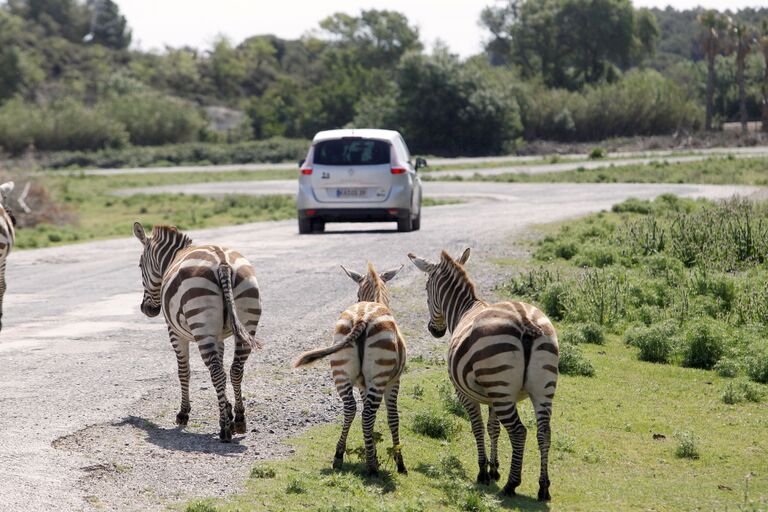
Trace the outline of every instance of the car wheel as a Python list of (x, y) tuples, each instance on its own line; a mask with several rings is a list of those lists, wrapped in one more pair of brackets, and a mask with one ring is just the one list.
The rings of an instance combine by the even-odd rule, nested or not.
[(400, 232), (408, 232), (412, 231), (413, 227), (411, 213), (408, 211), (404, 218), (398, 219), (397, 224), (397, 230)]
[(312, 223), (311, 219), (305, 219), (299, 218), (298, 222), (299, 226), (299, 233), (302, 234), (308, 234), (312, 232)]
[(419, 212), (416, 217), (412, 220), (412, 230), (416, 231), (420, 229), (421, 211), (420, 209)]
[(322, 220), (317, 220), (313, 222), (312, 231), (316, 233), (323, 233), (325, 230), (325, 222)]

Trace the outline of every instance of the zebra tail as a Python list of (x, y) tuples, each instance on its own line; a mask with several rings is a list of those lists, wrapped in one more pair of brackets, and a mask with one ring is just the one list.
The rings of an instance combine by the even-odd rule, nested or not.
[(292, 368), (308, 365), (318, 360), (328, 356), (352, 345), (356, 343), (359, 338), (363, 335), (367, 327), (367, 321), (363, 320), (356, 323), (346, 337), (337, 343), (328, 347), (311, 350), (300, 355), (292, 364)]
[(236, 339), (247, 343), (253, 349), (262, 349), (262, 343), (254, 338), (247, 330), (240, 320), (236, 310), (233, 289), (233, 269), (228, 263), (222, 262), (218, 268), (218, 276), (220, 284), (222, 288), (225, 306), (229, 316), (233, 334)]

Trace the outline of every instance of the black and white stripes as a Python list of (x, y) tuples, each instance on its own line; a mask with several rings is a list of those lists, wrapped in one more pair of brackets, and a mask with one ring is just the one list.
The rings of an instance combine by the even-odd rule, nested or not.
[(6, 289), (5, 273), (6, 267), (6, 260), (15, 242), (15, 234), (14, 221), (9, 209), (7, 208), (6, 203), (8, 195), (14, 188), (14, 182), (6, 182), (0, 186), (0, 196), (2, 199), (2, 204), (0, 204), (0, 330), (2, 327), (2, 314), (3, 300)]
[[(499, 479), (497, 447), (500, 424), (507, 430), (513, 449), (510, 471), (504, 493), (512, 496), (520, 483), (526, 430), (517, 412), (517, 402), (530, 396), (537, 419), (537, 436), (541, 457), (538, 500), (549, 500), (548, 454), (550, 443), (550, 422), (553, 399), (557, 382), (559, 357), (557, 337), (553, 326), (544, 314), (533, 306), (521, 302), (487, 303), (477, 297), (474, 285), (462, 267), (469, 257), (468, 248), (456, 262), (443, 250), (439, 263), (433, 263), (409, 253), (415, 266), (428, 274), (427, 293), (430, 313), (429, 330), (435, 337), (441, 337), (448, 330), (451, 334), (448, 362), (449, 376), (463, 405), (469, 414), (477, 446), (479, 471), (477, 481), (482, 484)], [(480, 407), (482, 403), (489, 407), (487, 427), (491, 443), (490, 459), (485, 452), (485, 430)]]
[[(176, 353), (181, 390), (181, 405), (175, 421), (182, 426), (187, 424), (191, 408), (189, 398), (189, 342), (195, 342), (208, 369), (218, 397), (220, 421), (220, 439), (226, 443), (232, 439), (232, 432), (246, 433), (246, 424), (241, 387), (244, 365), (252, 349), (261, 347), (253, 336), (261, 315), (260, 293), (253, 268), (244, 257), (235, 251), (213, 245), (193, 246), (189, 238), (174, 227), (156, 225), (150, 237), (146, 235), (140, 223), (134, 223), (134, 235), (145, 245), (140, 261), (144, 291), (141, 309), (147, 316), (155, 317), (163, 310), (172, 346)], [(234, 415), (226, 394), (226, 374), (223, 366), (224, 340), (234, 334), (236, 345), (230, 375), (235, 398)]]

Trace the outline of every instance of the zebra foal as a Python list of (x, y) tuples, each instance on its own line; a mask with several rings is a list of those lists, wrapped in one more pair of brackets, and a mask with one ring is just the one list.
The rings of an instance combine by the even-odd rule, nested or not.
[[(503, 493), (511, 497), (520, 483), (524, 448), (527, 432), (517, 412), (516, 403), (529, 396), (534, 407), (537, 420), (537, 437), (541, 458), (538, 498), (541, 502), (549, 499), (548, 454), (550, 443), (550, 418), (558, 374), (559, 353), (556, 333), (550, 321), (538, 308), (522, 302), (506, 302), (490, 304), (478, 298), (473, 284), (463, 267), (469, 258), (470, 250), (466, 249), (457, 262), (443, 250), (439, 263), (434, 263), (411, 254), (407, 255), (418, 269), (428, 274), (426, 289), (430, 318), (427, 328), (434, 337), (442, 337), (447, 330), (451, 335), (448, 362), (449, 376), (463, 405), (469, 414), (477, 446), (479, 470), (477, 482), (486, 484), (499, 479), (497, 445), (501, 423), (508, 432), (513, 449), (510, 472)], [(485, 433), (480, 404), (488, 405), (488, 430), (491, 444), (490, 459), (485, 454)]]
[[(214, 245), (193, 246), (190, 238), (175, 227), (155, 226), (150, 237), (146, 234), (141, 224), (136, 221), (133, 232), (144, 247), (139, 263), (144, 289), (141, 311), (149, 317), (155, 317), (163, 310), (171, 343), (176, 354), (181, 391), (181, 406), (176, 418), (176, 424), (187, 425), (191, 408), (189, 398), (189, 342), (195, 342), (208, 369), (217, 394), (220, 420), (220, 441), (231, 442), (232, 431), (243, 434), (247, 431), (241, 387), (245, 363), (252, 349), (262, 347), (253, 337), (261, 315), (260, 294), (253, 267), (242, 255), (235, 251)], [(224, 340), (233, 334), (236, 343), (230, 375), (235, 398), (234, 415), (226, 393), (226, 374), (223, 366)]]
[(10, 181), (0, 185), (0, 197), (2, 200), (0, 211), (0, 329), (2, 329), (2, 310), (3, 300), (6, 289), (5, 274), (6, 264), (6, 260), (15, 242), (15, 220), (6, 204), (7, 197), (14, 188), (14, 182)]
[(400, 448), (397, 402), (400, 379), (406, 360), (406, 346), (389, 307), (389, 294), (385, 283), (393, 278), (402, 267), (378, 274), (369, 262), (365, 276), (341, 267), (358, 285), (358, 302), (341, 313), (334, 330), (333, 343), (330, 347), (312, 350), (301, 354), (293, 363), (294, 368), (310, 364), (329, 355), (335, 386), (344, 406), (344, 420), (333, 463), (333, 469), (341, 469), (349, 430), (356, 414), (356, 402), (353, 391), (356, 386), (359, 390), (363, 401), (362, 421), (368, 473), (374, 475), (379, 472), (373, 433), (376, 413), (383, 399), (386, 405), (388, 423), (392, 438), (394, 456), (398, 473), (407, 474)]

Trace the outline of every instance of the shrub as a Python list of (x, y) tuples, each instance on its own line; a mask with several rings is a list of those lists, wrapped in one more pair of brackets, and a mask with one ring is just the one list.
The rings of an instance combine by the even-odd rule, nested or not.
[(459, 432), (460, 426), (450, 418), (433, 411), (423, 411), (416, 414), (413, 421), (411, 430), (418, 434), (437, 439), (450, 440)]
[(303, 483), (298, 479), (294, 478), (288, 484), (286, 488), (286, 493), (293, 494), (302, 494), (306, 492), (306, 488), (305, 488)]
[(747, 373), (752, 380), (759, 383), (768, 384), (768, 354), (760, 354), (749, 359), (747, 365)]
[(605, 157), (606, 156), (606, 152), (604, 148), (600, 147), (595, 147), (590, 151), (589, 156), (590, 159), (601, 159)]
[(561, 374), (569, 375), (591, 377), (595, 375), (595, 370), (592, 364), (584, 357), (582, 352), (577, 346), (567, 343), (563, 343), (559, 347), (560, 351), (559, 370)]
[(647, 200), (643, 200), (635, 198), (630, 198), (620, 203), (614, 204), (612, 207), (612, 211), (616, 213), (633, 213), (648, 214), (652, 213), (653, 209), (652, 203)]
[(577, 254), (578, 250), (577, 246), (574, 242), (568, 241), (563, 242), (555, 246), (554, 251), (555, 256), (562, 259), (569, 260)]
[(598, 324), (594, 322), (588, 322), (586, 323), (580, 323), (569, 325), (564, 331), (560, 339), (564, 343), (576, 345), (583, 343), (589, 343), (601, 345), (604, 344), (605, 339), (602, 327)]
[(693, 433), (686, 431), (681, 431), (674, 434), (676, 439), (678, 440), (678, 445), (676, 448), (675, 454), (678, 458), (699, 459), (700, 455), (697, 444), (698, 444), (697, 440)]
[(711, 369), (717, 363), (724, 353), (725, 335), (720, 324), (714, 321), (707, 321), (702, 319), (698, 321), (692, 327), (688, 329), (684, 336), (684, 354), (683, 365), (694, 368)]
[(727, 378), (733, 378), (737, 376), (739, 371), (739, 363), (732, 359), (722, 358), (714, 365), (713, 369), (717, 372), (719, 376)]
[(443, 404), (444, 409), (448, 412), (454, 415), (465, 419), (469, 419), (468, 413), (460, 401), (452, 384), (443, 381), (438, 388), (438, 393)]
[(724, 389), (723, 393), (721, 396), (723, 402), (727, 404), (736, 404), (744, 401), (755, 402), (760, 402), (763, 400), (764, 392), (759, 386), (747, 381), (741, 381), (739, 382), (729, 382)]
[(276, 474), (273, 468), (265, 468), (255, 467), (251, 469), (250, 478), (262, 479), (275, 478)]
[(547, 286), (541, 294), (539, 300), (541, 306), (545, 313), (551, 318), (555, 320), (561, 320), (564, 316), (566, 312), (566, 302), (568, 294), (568, 288), (562, 283), (555, 282)]
[(624, 339), (626, 344), (639, 348), (638, 358), (643, 361), (659, 363), (668, 363), (675, 347), (673, 341), (676, 331), (675, 325), (669, 322), (664, 323), (651, 325), (650, 327), (636, 326), (629, 329), (625, 332)]

